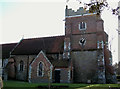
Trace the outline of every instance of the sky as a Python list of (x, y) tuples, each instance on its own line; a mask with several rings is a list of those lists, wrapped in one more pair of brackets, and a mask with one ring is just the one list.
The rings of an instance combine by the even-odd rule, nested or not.
[[(73, 10), (77, 10), (81, 5), (75, 0), (69, 0), (68, 4), (67, 2), (66, 4), (66, 0), (1, 0), (0, 3), (0, 44), (5, 43), (10, 43), (19, 42), (22, 38), (26, 39), (27, 38), (35, 38), (40, 37), (53, 36), (64, 35), (65, 29), (64, 30), (65, 9), (66, 5), (68, 5), (68, 8), (72, 8)], [(112, 16), (111, 10), (109, 10), (105, 9), (102, 13), (102, 18), (104, 21), (104, 27), (105, 31), (109, 34), (109, 43), (112, 45), (110, 49), (110, 47), (108, 48), (112, 51), (113, 57), (113, 63), (117, 62), (118, 60), (118, 45), (117, 40), (118, 38), (116, 29), (118, 29), (118, 25), (117, 16), (113, 15)], [(118, 3), (119, 0), (112, 0), (112, 2), (109, 0), (108, 1), (111, 9), (117, 7)], [(87, 2), (90, 0), (83, 0), (81, 1)]]

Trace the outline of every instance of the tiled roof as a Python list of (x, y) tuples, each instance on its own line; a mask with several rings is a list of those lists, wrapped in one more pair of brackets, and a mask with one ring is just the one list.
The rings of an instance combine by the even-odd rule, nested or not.
[(64, 42), (64, 36), (56, 36), (52, 37), (48, 37), (38, 38), (24, 39), (20, 41), (22, 42), (19, 42), (19, 43), (16, 47), (12, 52), (11, 54), (14, 55), (32, 55), (37, 54), (42, 50), (47, 53), (58, 53), (63, 52)]
[(51, 56), (47, 56), (47, 57), (54, 67), (55, 68), (68, 68), (70, 62), (68, 60), (60, 59), (56, 59), (56, 60)]
[(69, 64), (69, 62), (70, 61), (66, 60), (60, 59), (62, 60), (55, 60), (51, 61), (51, 62), (55, 68), (68, 68)]
[(10, 54), (10, 53), (12, 50), (17, 44), (18, 43), (10, 43), (8, 44), (0, 44), (0, 49), (1, 47), (0, 52), (1, 52), (0, 55), (1, 53), (0, 59), (2, 56), (2, 59), (9, 58)]

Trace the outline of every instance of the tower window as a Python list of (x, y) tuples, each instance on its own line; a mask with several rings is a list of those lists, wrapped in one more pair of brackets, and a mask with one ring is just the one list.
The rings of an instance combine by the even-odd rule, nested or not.
[(84, 22), (80, 22), (79, 25), (79, 30), (86, 30), (87, 26), (86, 28), (86, 23)]

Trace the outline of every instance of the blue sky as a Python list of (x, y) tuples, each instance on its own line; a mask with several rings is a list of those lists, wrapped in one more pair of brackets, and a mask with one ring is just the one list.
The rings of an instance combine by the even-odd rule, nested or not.
[[(68, 7), (73, 9), (76, 10), (79, 8), (80, 4), (75, 0), (71, 0), (67, 3), (66, 2), (65, 0), (25, 0), (1, 0), (0, 3), (0, 30), (0, 43), (8, 43), (19, 42), (22, 37), (27, 38), (42, 37), (49, 36), (64, 35), (64, 21), (63, 21), (65, 18), (65, 9), (66, 3), (68, 6)], [(112, 45), (111, 50), (113, 54), (114, 63), (117, 62), (117, 54), (118, 50), (117, 46), (117, 33), (116, 29), (118, 28), (117, 16), (112, 15), (110, 10), (104, 10), (102, 14), (102, 17), (104, 21), (104, 27), (105, 31), (109, 34), (109, 41), (111, 44)], [(118, 1), (120, 0), (112, 0), (112, 2), (109, 1), (111, 0), (108, 0), (109, 3), (111, 7), (115, 8), (118, 4)], [(83, 1), (88, 2), (88, 0), (85, 0)]]

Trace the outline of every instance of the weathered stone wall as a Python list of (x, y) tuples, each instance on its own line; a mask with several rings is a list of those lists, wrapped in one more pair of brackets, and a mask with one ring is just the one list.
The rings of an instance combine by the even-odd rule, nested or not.
[(79, 23), (82, 22), (86, 22), (87, 24), (86, 23), (87, 29), (86, 28), (85, 33), (92, 33), (90, 32), (94, 33), (97, 32), (97, 26), (101, 27), (99, 26), (102, 26), (100, 24), (98, 25), (96, 22), (98, 18), (97, 19), (96, 15), (90, 15), (86, 16), (82, 16), (78, 17), (66, 18), (66, 22), (65, 25), (66, 31), (65, 29), (66, 36), (72, 33), (73, 34), (79, 34), (77, 35), (82, 34), (83, 31), (80, 31), (79, 28)]
[(68, 73), (69, 69), (68, 68), (64, 68), (62, 69), (61, 70), (61, 75), (60, 82), (63, 83), (69, 83), (70, 81), (68, 79)]
[[(29, 70), (27, 69), (29, 69), (29, 65), (31, 62), (36, 56), (37, 55), (29, 55), (31, 56), (27, 55), (18, 55), (14, 56), (14, 57), (16, 69), (16, 78), (17, 80), (21, 80), (28, 81), (28, 74)], [(21, 61), (23, 61), (24, 65), (23, 71), (21, 71), (19, 70), (20, 62)]]
[(77, 8), (77, 11), (71, 10), (73, 9), (68, 9), (68, 6), (66, 6), (65, 16), (71, 16), (80, 15), (89, 14), (89, 13), (88, 9), (87, 11), (82, 7), (81, 6), (78, 10)]
[[(66, 18), (65, 29), (65, 33), (66, 37), (70, 37), (71, 43), (71, 49), (74, 50), (79, 50), (83, 49), (83, 47), (81, 47), (79, 43), (80, 39), (84, 38), (86, 42), (84, 46), (84, 51), (85, 50), (90, 50), (97, 49), (97, 44), (98, 40), (100, 42), (104, 40), (103, 36), (104, 34), (103, 24), (103, 20), (98, 16), (94, 15), (89, 15), (85, 16), (80, 16), (76, 17)], [(86, 24), (86, 30), (80, 30), (79, 27), (79, 23), (81, 22), (85, 22)], [(99, 46), (101, 47), (101, 43)]]
[(97, 75), (96, 74), (98, 69), (97, 62), (97, 51), (75, 51), (77, 52), (72, 52), (72, 56), (73, 66), (74, 67), (73, 71), (74, 69), (73, 73), (74, 71), (73, 76), (73, 81), (77, 83), (82, 82), (83, 83), (87, 83), (88, 81), (95, 82), (96, 78), (97, 80)]
[(0, 59), (0, 77), (2, 77), (2, 59)]
[(117, 81), (114, 68), (113, 68), (111, 60), (112, 60), (111, 53), (108, 49), (104, 49), (105, 57), (104, 55), (105, 60), (105, 64), (106, 74), (106, 83), (111, 83), (109, 84), (113, 83), (117, 83)]
[[(30, 80), (32, 82), (48, 82), (48, 77), (43, 78), (42, 80), (40, 79), (36, 76), (38, 74), (34, 71), (36, 71), (37, 65), (34, 65), (32, 72), (31, 70), (32, 74), (32, 78), (31, 79), (27, 78), (29, 77), (29, 66), (37, 56), (38, 55), (14, 55), (10, 56), (13, 57), (15, 62), (15, 71), (16, 79), (19, 80), (27, 81)], [(55, 60), (58, 60), (60, 58), (61, 59), (62, 58), (62, 54), (48, 54), (48, 56), (52, 56)], [(20, 61), (22, 60), (24, 63), (24, 67), (23, 71), (19, 71)], [(37, 61), (37, 63), (41, 62), (39, 61), (41, 60)], [(46, 75), (44, 76), (47, 76), (47, 73), (45, 72)], [(12, 69), (11, 72), (14, 72)], [(42, 59), (41, 57), (40, 59)]]
[(56, 68), (53, 70), (52, 77), (53, 75), (52, 79), (53, 81), (51, 82), (55, 82), (55, 73), (54, 73), (56, 69), (59, 69), (60, 71), (60, 83), (70, 83), (71, 82), (69, 76), (70, 78), (69, 74), (70, 76), (70, 71), (69, 70), (71, 69), (67, 68)]
[(67, 39), (67, 36), (64, 40), (64, 50), (63, 55), (63, 59), (70, 59), (70, 53), (71, 47), (70, 40), (69, 36)]
[[(109, 69), (109, 74), (112, 70), (112, 66), (108, 66), (110, 65), (109, 59), (111, 55), (109, 55), (107, 51), (109, 51), (108, 48), (108, 35), (104, 32), (104, 28), (103, 24), (104, 22), (101, 18), (100, 16), (94, 14), (92, 15), (83, 15), (76, 16), (76, 14), (74, 14), (74, 11), (70, 10), (67, 13), (70, 11), (70, 13), (73, 15), (71, 16), (67, 16), (65, 22), (66, 20), (65, 27), (65, 36), (68, 38), (70, 38), (71, 50), (71, 58), (73, 62), (74, 72), (73, 70), (74, 76), (73, 74), (74, 80), (72, 81), (77, 82), (79, 82), (86, 83), (91, 81), (93, 83), (106, 83), (106, 79), (105, 79), (107, 75), (105, 75), (105, 72), (108, 72)], [(85, 29), (79, 29), (80, 23), (83, 22), (87, 25), (85, 25)], [(84, 39), (84, 45), (79, 42), (82, 40), (80, 39)], [(82, 41), (83, 44), (83, 40)]]
[[(96, 46), (97, 42), (96, 38), (97, 40), (96, 36), (97, 38), (96, 34), (85, 34), (84, 36), (80, 35), (74, 35), (70, 38), (72, 38), (72, 47), (71, 45), (72, 50), (83, 50), (81, 49), (88, 50), (97, 49), (97, 44)], [(84, 49), (79, 43), (80, 39), (83, 39), (81, 38), (85, 38), (86, 42), (84, 46)]]
[[(50, 71), (51, 65), (47, 59), (45, 55), (45, 53), (44, 55), (41, 51), (41, 53), (37, 55), (37, 56), (33, 61), (30, 66), (31, 67), (30, 71), (30, 75), (29, 78), (30, 82), (31, 82), (45, 83), (46, 81), (46, 84), (49, 80), (49, 78), (51, 74), (49, 74), (51, 70)], [(38, 69), (39, 67), (38, 66), (41, 61), (43, 64), (43, 69), (44, 67), (43, 72), (43, 76), (39, 76), (38, 73)]]
[(6, 68), (7, 73), (8, 75), (8, 79), (15, 79), (15, 60), (13, 58), (9, 58), (8, 63), (5, 68)]
[[(26, 55), (20, 55), (22, 56), (18, 55), (20, 56), (15, 56), (16, 66), (16, 79), (18, 80), (22, 80), (26, 81), (27, 79), (27, 66), (28, 68), (27, 63), (28, 56)], [(24, 65), (23, 71), (21, 71), (19, 70), (20, 66), (19, 68), (20, 64), (20, 61), (23, 61)]]

